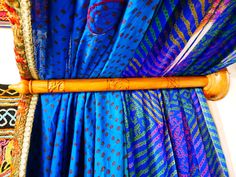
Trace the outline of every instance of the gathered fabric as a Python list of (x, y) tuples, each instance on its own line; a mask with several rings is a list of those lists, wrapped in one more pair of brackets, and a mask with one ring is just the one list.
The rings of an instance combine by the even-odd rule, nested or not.
[[(207, 104), (205, 96), (200, 88), (190, 89), (152, 90), (82, 93), (40, 94), (35, 112), (27, 166), (27, 176), (94, 176), (98, 177), (143, 176), (228, 176), (228, 172), (225, 159), (215, 125)], [(31, 14), (35, 64), (40, 79), (87, 78), (105, 78), (150, 77), (182, 75), (202, 75), (214, 72), (236, 62), (235, 52), (236, 46), (236, 20), (235, 15), (236, 1), (222, 0), (189, 1), (185, 0), (138, 0), (81, 0), (65, 1), (31, 0)]]

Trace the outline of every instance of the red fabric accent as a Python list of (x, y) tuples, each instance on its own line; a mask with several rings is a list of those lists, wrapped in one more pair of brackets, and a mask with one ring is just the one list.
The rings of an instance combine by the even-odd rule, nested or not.
[(5, 11), (0, 11), (0, 21), (8, 21), (7, 12)]

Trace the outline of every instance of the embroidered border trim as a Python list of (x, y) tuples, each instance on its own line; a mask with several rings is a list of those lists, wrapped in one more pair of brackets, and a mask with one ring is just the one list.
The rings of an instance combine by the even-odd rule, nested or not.
[(30, 1), (28, 0), (6, 0), (6, 7), (8, 11), (9, 20), (10, 20), (13, 31), (14, 38), (15, 52), (17, 64), (20, 72), (21, 77), (25, 79), (37, 79), (38, 77), (36, 67), (34, 60), (34, 55), (33, 42), (32, 35), (30, 9)]
[[(36, 67), (34, 60), (34, 55), (32, 34), (31, 23), (31, 13), (30, 9), (31, 5), (29, 0), (6, 0), (6, 7), (8, 11), (8, 15), (12, 26), (14, 38), (15, 50), (16, 59), (17, 63), (20, 73), (21, 77), (25, 79), (37, 79), (38, 77)], [(29, 95), (21, 95), (18, 107), (18, 112), (14, 135), (14, 145), (12, 161), (12, 176), (25, 176), (26, 172), (27, 159), (29, 150), (30, 142), (30, 137), (32, 129), (34, 114), (38, 98), (38, 95), (31, 96)]]
[(11, 97), (15, 96), (19, 97), (19, 93), (14, 90), (8, 89), (4, 89), (0, 87), (0, 98), (9, 97), (13, 98)]
[(19, 175), (19, 169), (21, 161), (21, 157), (23, 153), (23, 146), (24, 136), (26, 129), (27, 116), (30, 108), (30, 105), (32, 96), (21, 95), (21, 98), (19, 102), (17, 115), (16, 120), (17, 120), (16, 122), (14, 134), (15, 145), (13, 151), (15, 155), (11, 158), (13, 158), (12, 163), (12, 176), (18, 177)]
[(6, 0), (5, 3), (6, 3), (6, 7), (8, 11), (8, 14), (11, 25), (12, 31), (13, 29), (14, 43), (14, 50), (16, 58), (17, 65), (20, 73), (21, 77), (27, 79), (32, 79), (32, 77), (28, 67), (28, 65), (26, 57), (24, 42), (22, 27), (21, 19), (20, 14), (20, 4), (18, 0)]
[[(35, 79), (39, 79), (38, 75), (34, 58), (34, 52), (32, 35), (31, 14), (31, 5), (29, 0), (20, 0), (20, 16), (22, 24), (22, 28), (24, 41), (25, 52), (29, 70), (30, 70), (31, 76)], [(19, 177), (22, 177), (26, 175), (26, 169), (27, 163), (30, 144), (30, 139), (33, 125), (34, 115), (38, 99), (38, 95), (33, 95), (31, 98), (29, 105), (28, 103), (29, 110), (28, 108), (26, 119), (25, 124), (21, 125), (25, 132), (21, 132), (22, 139), (20, 139), (21, 143), (21, 153), (19, 165)]]
[(20, 0), (20, 7), (22, 27), (24, 40), (24, 44), (28, 66), (29, 69), (32, 77), (35, 79), (39, 79), (38, 74), (36, 68), (36, 64), (34, 59), (34, 55), (33, 40), (32, 33), (31, 16), (31, 8), (30, 1), (28, 0)]
[(5, 139), (13, 138), (14, 134), (14, 130), (12, 129), (5, 129), (1, 130), (0, 128), (0, 139), (7, 138)]
[(22, 177), (26, 175), (26, 169), (28, 157), (29, 150), (30, 146), (30, 142), (31, 134), (33, 126), (34, 116), (35, 111), (38, 100), (38, 95), (33, 95), (33, 96), (30, 103), (29, 109), (26, 120), (25, 127), (24, 135), (23, 139), (22, 150), (19, 167), (19, 177)]
[(18, 106), (18, 101), (21, 99), (19, 97), (13, 98), (9, 97), (7, 98), (0, 98), (0, 107), (7, 107)]

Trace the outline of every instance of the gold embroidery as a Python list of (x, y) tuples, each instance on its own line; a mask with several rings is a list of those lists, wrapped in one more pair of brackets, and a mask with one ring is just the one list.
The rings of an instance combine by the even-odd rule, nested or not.
[(13, 32), (14, 40), (14, 44), (15, 48), (14, 48), (16, 59), (17, 64), (21, 77), (27, 79), (32, 79), (32, 77), (29, 70), (25, 52), (24, 40), (23, 36), (21, 20), (20, 15), (20, 4), (18, 0), (6, 0), (6, 7), (8, 11), (8, 15), (11, 25)]
[[(26, 0), (6, 0), (6, 5), (8, 12), (9, 19), (11, 23), (14, 37), (15, 52), (16, 58), (17, 63), (21, 77), (25, 79), (38, 79), (37, 71), (35, 66), (32, 36), (31, 20), (30, 1)], [(19, 102), (17, 119), (15, 129), (14, 140), (15, 138), (15, 144), (13, 152), (14, 155), (12, 160), (13, 164), (12, 171), (12, 176), (25, 176), (26, 165), (30, 141), (30, 136), (32, 128), (33, 116), (35, 109), (37, 101), (38, 95), (21, 95), (21, 98)]]
[(26, 121), (24, 125), (24, 132), (22, 144), (22, 148), (20, 161), (19, 168), (19, 177), (23, 177), (26, 176), (26, 169), (28, 157), (29, 149), (30, 145), (30, 141), (33, 124), (34, 119), (34, 115), (38, 99), (38, 95), (33, 95), (31, 99), (29, 109), (27, 113)]
[(0, 98), (1, 98), (5, 95), (10, 95), (12, 99), (12, 96), (16, 95), (19, 93), (17, 91), (10, 89), (5, 89), (7, 90), (0, 88)]
[(14, 155), (12, 160), (13, 164), (12, 169), (12, 176), (18, 177), (19, 175), (21, 160), (24, 150), (23, 152), (23, 147), (24, 135), (26, 128), (26, 124), (27, 118), (28, 120), (27, 114), (29, 110), (29, 106), (31, 101), (31, 95), (21, 95), (21, 98), (19, 102), (17, 115), (15, 129), (14, 135), (15, 145), (13, 151)]
[(28, 64), (28, 67), (33, 78), (35, 79), (39, 79), (38, 75), (34, 58), (34, 53), (32, 37), (32, 33), (31, 16), (30, 1), (26, 0), (21, 0), (20, 3), (21, 16), (22, 26), (24, 41), (25, 52)]

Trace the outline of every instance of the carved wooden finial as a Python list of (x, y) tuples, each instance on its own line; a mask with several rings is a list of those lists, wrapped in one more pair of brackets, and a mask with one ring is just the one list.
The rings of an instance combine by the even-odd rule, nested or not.
[(230, 83), (229, 74), (227, 70), (228, 69), (225, 69), (218, 72), (208, 75), (207, 76), (208, 80), (208, 84), (203, 88), (204, 94), (208, 100), (210, 100), (214, 101), (219, 100), (226, 96), (228, 92)]
[(29, 81), (25, 80), (20, 80), (22, 81), (17, 84), (9, 85), (9, 87), (8, 88), (12, 90), (14, 90), (21, 94), (29, 94), (30, 93), (29, 88)]

